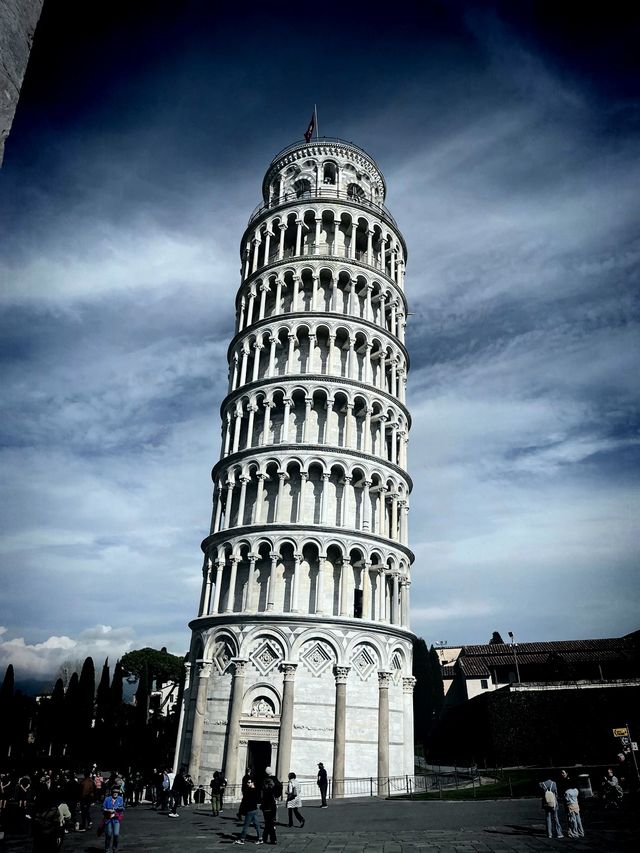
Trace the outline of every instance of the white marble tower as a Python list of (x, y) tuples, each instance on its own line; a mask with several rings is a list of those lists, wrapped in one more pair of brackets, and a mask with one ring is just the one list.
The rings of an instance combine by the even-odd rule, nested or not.
[(406, 470), (410, 417), (404, 402), (408, 357), (404, 344), (407, 305), (404, 293), (406, 247), (394, 219), (384, 206), (386, 183), (374, 160), (358, 146), (338, 139), (323, 138), (286, 147), (269, 165), (262, 186), (263, 202), (252, 214), (241, 242), (241, 281), (236, 300), (236, 333), (229, 346), (229, 391), (222, 403), (222, 454), (212, 473), (214, 488), (211, 533), (202, 543), (205, 559), (199, 614), (190, 624), (193, 634), (176, 764), (187, 764), (194, 779), (206, 783), (214, 769), (223, 769), (230, 785), (237, 784), (246, 766), (276, 768), (280, 779), (293, 769), (300, 779), (314, 778), (321, 760), (332, 776), (334, 797), (350, 792), (345, 779), (374, 777), (386, 792), (387, 778), (413, 773), (412, 636), (409, 626), (410, 552), (407, 521), (411, 481)]

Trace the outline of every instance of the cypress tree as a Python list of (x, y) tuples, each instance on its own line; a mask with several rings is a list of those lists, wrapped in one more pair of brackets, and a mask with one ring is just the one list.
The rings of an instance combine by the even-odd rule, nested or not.
[(91, 726), (93, 721), (95, 694), (95, 670), (94, 663), (91, 657), (87, 657), (83, 664), (78, 685), (78, 700), (79, 722), (83, 735)]
[(64, 738), (63, 745), (63, 753), (69, 752), (75, 754), (77, 740), (79, 713), (78, 700), (79, 686), (79, 677), (76, 671), (71, 676), (64, 698), (63, 711), (64, 724), (63, 725)]
[(123, 677), (124, 675), (120, 660), (118, 660), (115, 665), (111, 688), (111, 697), (110, 695), (112, 710), (117, 711), (122, 703), (123, 699)]
[(111, 698), (110, 683), (110, 674), (108, 658), (106, 658), (102, 670), (100, 681), (97, 688), (96, 697), (96, 728), (103, 725), (108, 716)]
[(65, 705), (65, 698), (64, 687), (62, 678), (58, 678), (55, 684), (53, 692), (50, 701), (51, 748), (51, 754), (58, 756), (61, 754), (65, 739), (65, 719), (64, 715)]
[(0, 690), (0, 719), (2, 722), (0, 726), (0, 761), (7, 757), (12, 740), (12, 735), (14, 728), (14, 710), (15, 706), (14, 695), (14, 667), (10, 664), (6, 668), (5, 675)]

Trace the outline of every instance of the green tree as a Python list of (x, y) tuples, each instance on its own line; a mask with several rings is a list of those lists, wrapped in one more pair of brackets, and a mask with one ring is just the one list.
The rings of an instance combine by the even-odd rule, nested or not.
[(167, 682), (181, 683), (184, 676), (184, 658), (168, 653), (165, 647), (159, 650), (146, 647), (139, 650), (134, 650), (125, 654), (120, 661), (125, 673), (140, 678), (146, 668), (150, 681), (155, 681), (157, 688)]
[(75, 756), (78, 731), (79, 710), (78, 705), (78, 689), (79, 677), (77, 672), (73, 672), (70, 678), (65, 694), (63, 708), (64, 723), (63, 727), (64, 737), (64, 744), (71, 755)]
[(444, 702), (444, 688), (441, 668), (437, 652), (432, 645), (429, 651), (425, 642), (422, 638), (417, 638), (414, 643), (413, 658), (413, 674), (416, 679), (414, 690), (414, 731), (416, 741), (422, 744), (426, 755), (428, 751), (429, 742), (442, 710)]
[(494, 631), (490, 640), (489, 641), (489, 645), (505, 644), (501, 635), (498, 631)]

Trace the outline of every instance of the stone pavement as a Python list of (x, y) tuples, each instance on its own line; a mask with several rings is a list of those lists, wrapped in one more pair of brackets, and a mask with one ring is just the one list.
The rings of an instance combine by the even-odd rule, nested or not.
[[(587, 838), (580, 840), (547, 840), (539, 799), (488, 801), (408, 801), (367, 799), (332, 802), (328, 809), (322, 811), (315, 802), (302, 808), (306, 821), (304, 829), (277, 826), (278, 849), (292, 853), (443, 853), (532, 853), (567, 846), (583, 853), (628, 853), (640, 850), (640, 837), (631, 811), (604, 812), (588, 805), (583, 814)], [(215, 819), (206, 807), (191, 806), (181, 809), (179, 819), (171, 819), (165, 814), (156, 813), (146, 805), (128, 810), (122, 826), (121, 851), (161, 851), (165, 853), (204, 853), (212, 848), (241, 849), (232, 843), (241, 830), (232, 807)], [(92, 831), (66, 835), (63, 853), (101, 853), (104, 843)], [(5, 841), (7, 853), (26, 853), (32, 849), (28, 838), (10, 838)], [(279, 807), (279, 819), (286, 822), (285, 807)], [(254, 847), (252, 835), (244, 847)]]

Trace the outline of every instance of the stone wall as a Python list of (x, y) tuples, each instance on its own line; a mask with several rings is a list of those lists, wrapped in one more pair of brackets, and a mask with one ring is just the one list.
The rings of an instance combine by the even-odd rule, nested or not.
[(0, 99), (0, 165), (3, 159), (5, 141), (9, 134), (15, 113), (36, 27), (42, 10), (43, 0), (4, 0), (0, 5)]

